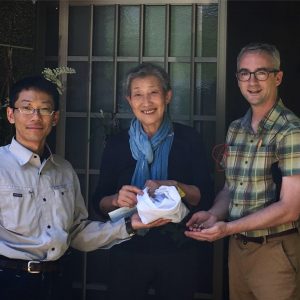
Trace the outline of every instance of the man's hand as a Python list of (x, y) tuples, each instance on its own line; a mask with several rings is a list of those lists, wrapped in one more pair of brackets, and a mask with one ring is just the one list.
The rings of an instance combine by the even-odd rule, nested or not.
[(227, 235), (226, 231), (227, 223), (223, 222), (217, 222), (217, 217), (209, 212), (205, 211), (196, 212), (186, 224), (189, 230), (184, 232), (186, 236), (197, 240), (206, 241), (213, 241), (221, 238)]
[(200, 231), (205, 228), (208, 228), (214, 225), (217, 221), (217, 217), (210, 213), (206, 211), (200, 211), (195, 213), (194, 213), (191, 218), (186, 224), (190, 231)]
[(154, 227), (158, 227), (166, 224), (170, 222), (172, 220), (168, 219), (163, 219), (161, 218), (154, 221), (150, 223), (146, 224), (142, 223), (142, 222), (138, 214), (136, 213), (132, 215), (131, 219), (131, 223), (132, 227), (134, 230), (151, 228)]
[(209, 241), (211, 242), (224, 237), (228, 235), (229, 233), (227, 229), (227, 223), (222, 221), (214, 223), (214, 225), (208, 228), (206, 227), (195, 229), (196, 228), (191, 229), (193, 230), (185, 231), (185, 235), (188, 237), (201, 241)]

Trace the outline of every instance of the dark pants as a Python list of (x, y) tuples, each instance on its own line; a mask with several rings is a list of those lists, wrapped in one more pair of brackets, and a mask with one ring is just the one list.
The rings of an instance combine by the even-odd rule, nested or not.
[(20, 271), (11, 269), (0, 269), (0, 300), (20, 300), (18, 299), (26, 300), (71, 300), (71, 281), (67, 278), (64, 277), (63, 272), (52, 272), (33, 274), (24, 271)]
[(110, 277), (109, 288), (110, 300), (143, 300), (148, 299), (148, 295), (149, 287), (153, 287), (155, 291), (155, 300), (192, 300), (197, 287), (197, 283), (199, 280), (199, 266), (197, 262), (196, 249), (187, 249), (189, 250), (170, 253), (162, 253), (154, 255), (147, 253), (132, 253), (117, 251), (112, 251), (111, 256)]

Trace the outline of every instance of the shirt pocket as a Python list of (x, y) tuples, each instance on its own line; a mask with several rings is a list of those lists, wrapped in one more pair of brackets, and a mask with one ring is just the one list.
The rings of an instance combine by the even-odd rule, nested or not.
[(0, 197), (1, 201), (0, 208), (0, 222), (3, 227), (8, 230), (24, 236), (32, 235), (37, 226), (37, 208), (34, 199), (32, 190), (30, 188), (10, 187), (0, 187)]
[(72, 184), (61, 184), (63, 185), (58, 185), (52, 186), (52, 190), (54, 193), (54, 211), (55, 209), (54, 215), (55, 213), (57, 223), (59, 223), (62, 228), (67, 229), (68, 229), (72, 226), (73, 222), (75, 206), (74, 201), (75, 197), (74, 193), (74, 189)]

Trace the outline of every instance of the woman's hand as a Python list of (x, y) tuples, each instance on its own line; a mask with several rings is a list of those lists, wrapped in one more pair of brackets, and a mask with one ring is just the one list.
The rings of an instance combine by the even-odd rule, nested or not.
[(135, 206), (137, 203), (137, 194), (142, 195), (143, 193), (143, 191), (137, 187), (136, 186), (128, 185), (124, 185), (119, 191), (119, 192), (117, 195), (116, 203), (115, 206), (122, 207), (127, 207), (131, 208)]
[(185, 184), (177, 181), (175, 180), (147, 180), (145, 184), (146, 187), (148, 187), (148, 191), (150, 196), (154, 196), (153, 195), (156, 189), (163, 185), (166, 186), (174, 186), (178, 189), (179, 188), (184, 194), (184, 198), (187, 203), (193, 206), (195, 206), (199, 203), (201, 196), (200, 190), (197, 186)]
[(177, 182), (173, 180), (147, 180), (144, 186), (148, 188), (148, 193), (151, 195), (153, 195), (156, 189), (163, 185), (166, 186), (177, 186)]

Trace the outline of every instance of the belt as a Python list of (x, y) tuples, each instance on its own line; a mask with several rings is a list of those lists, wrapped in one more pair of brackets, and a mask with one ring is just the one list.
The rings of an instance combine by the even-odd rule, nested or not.
[(51, 272), (60, 271), (61, 269), (61, 265), (56, 261), (47, 261), (49, 262), (43, 261), (32, 260), (28, 261), (15, 259), (10, 259), (3, 256), (0, 256), (0, 268), (5, 268), (10, 269), (21, 270), (30, 273), (36, 273)]
[(262, 244), (266, 242), (270, 239), (277, 237), (280, 237), (288, 235), (295, 233), (298, 233), (298, 229), (297, 228), (293, 228), (282, 232), (272, 234), (264, 236), (256, 237), (249, 237), (242, 234), (235, 234), (234, 237), (238, 240), (242, 241), (245, 244), (249, 243), (247, 242), (252, 242), (260, 244)]

